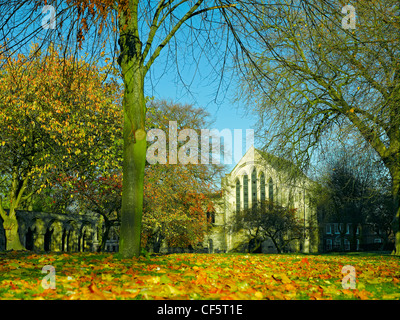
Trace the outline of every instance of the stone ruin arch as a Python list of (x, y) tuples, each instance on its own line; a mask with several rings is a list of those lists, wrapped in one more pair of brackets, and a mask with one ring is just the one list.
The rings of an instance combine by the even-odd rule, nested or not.
[(78, 250), (79, 252), (83, 252), (92, 251), (93, 241), (93, 235), (94, 231), (90, 223), (86, 221), (84, 221), (81, 226), (78, 241)]
[[(19, 225), (19, 234), (21, 242), (27, 250), (38, 251), (66, 252), (89, 251), (96, 251), (98, 246), (97, 239), (97, 235), (95, 231), (100, 222), (99, 216), (92, 214), (64, 214), (40, 212), (28, 211), (17, 211), (17, 218)], [(0, 221), (0, 251), (5, 250), (5, 245), (6, 241), (4, 231), (2, 234), (2, 221)]]

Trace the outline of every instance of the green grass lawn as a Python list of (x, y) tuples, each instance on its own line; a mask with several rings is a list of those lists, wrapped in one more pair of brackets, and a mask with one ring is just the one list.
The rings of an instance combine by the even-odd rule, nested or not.
[[(388, 255), (368, 253), (364, 254), (326, 254), (318, 255), (282, 254), (177, 254), (142, 257), (138, 259), (122, 259), (116, 254), (105, 253), (37, 254), (25, 252), (0, 253), (0, 299), (234, 299), (272, 299), (276, 300), (289, 299), (400, 299), (400, 258)], [(343, 289), (341, 280), (348, 274), (341, 274), (342, 268), (347, 265), (353, 266), (356, 272), (355, 289)], [(48, 273), (42, 273), (42, 269), (46, 264), (55, 267), (55, 289), (44, 289), (41, 282), (45, 276), (50, 284)]]

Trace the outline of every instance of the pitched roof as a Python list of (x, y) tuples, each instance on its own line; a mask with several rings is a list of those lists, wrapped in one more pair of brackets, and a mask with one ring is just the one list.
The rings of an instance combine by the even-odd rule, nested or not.
[[(231, 174), (240, 167), (245, 166), (244, 160), (252, 150), (250, 149), (254, 149), (254, 153), (256, 153), (269, 164), (272, 168), (278, 172), (286, 174), (289, 178), (300, 178), (298, 177), (309, 179), (302, 170), (291, 161), (256, 148), (252, 145), (247, 151), (243, 157), (238, 162), (235, 167), (231, 170), (230, 174)], [(254, 155), (254, 160), (257, 161), (255, 154)]]

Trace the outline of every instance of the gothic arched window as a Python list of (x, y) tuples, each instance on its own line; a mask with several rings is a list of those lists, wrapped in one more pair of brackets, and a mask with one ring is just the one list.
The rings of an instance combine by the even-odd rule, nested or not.
[(265, 202), (266, 198), (265, 197), (265, 176), (263, 172), (260, 175), (260, 199), (261, 203)]
[(240, 210), (240, 183), (239, 179), (236, 179), (236, 212), (239, 212)]
[(274, 187), (272, 178), (270, 178), (269, 181), (268, 192), (269, 190), (269, 201), (272, 202), (274, 201), (274, 194), (273, 187)]
[(293, 208), (294, 207), (293, 192), (291, 189), (289, 192), (288, 200), (288, 204), (290, 208)]
[(243, 180), (243, 202), (245, 211), (247, 208), (248, 210), (248, 195), (249, 189), (248, 180), (248, 176), (246, 175), (244, 175)]
[(254, 167), (254, 169), (251, 176), (251, 194), (252, 204), (250, 205), (255, 206), (257, 203), (257, 179), (256, 170)]

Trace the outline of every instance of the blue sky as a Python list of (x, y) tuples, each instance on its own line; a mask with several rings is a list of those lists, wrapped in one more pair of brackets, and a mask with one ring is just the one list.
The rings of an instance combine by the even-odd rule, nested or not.
[[(235, 102), (234, 99), (236, 93), (236, 89), (239, 79), (233, 78), (227, 90), (223, 89), (219, 92), (215, 103), (216, 91), (220, 80), (211, 80), (215, 75), (211, 74), (205, 77), (195, 74), (194, 66), (186, 68), (181, 74), (185, 83), (190, 83), (190, 87), (187, 89), (180, 79), (176, 79), (176, 71), (164, 72), (164, 63), (162, 54), (152, 67), (152, 73), (148, 74), (147, 83), (145, 90), (145, 95), (154, 97), (155, 100), (162, 99), (169, 100), (175, 103), (188, 104), (192, 104), (196, 107), (200, 107), (204, 108), (210, 113), (211, 117), (214, 121), (211, 129), (217, 129), (220, 131), (224, 129), (230, 129), (233, 137), (234, 129), (242, 129), (242, 156), (246, 151), (245, 141), (246, 135), (246, 129), (255, 129), (256, 118), (246, 113), (244, 106), (244, 102)], [(198, 69), (202, 69), (204, 74), (209, 74), (207, 62), (200, 60), (200, 65)], [(227, 165), (228, 172), (235, 166), (235, 159), (233, 159), (233, 165)], [(256, 140), (254, 145), (257, 147)]]
[(155, 99), (165, 99), (184, 104), (193, 104), (197, 107), (204, 107), (211, 115), (211, 117), (215, 119), (214, 128), (221, 130), (225, 128), (236, 129), (254, 129), (254, 120), (250, 115), (246, 115), (242, 104), (233, 101), (233, 96), (235, 88), (232, 86), (230, 96), (225, 97), (221, 102), (217, 103), (213, 101), (215, 94), (213, 92), (217, 83), (208, 85), (209, 87), (198, 84), (192, 85), (193, 89), (189, 92), (179, 83), (174, 83), (173, 79), (174, 75), (166, 74), (152, 90), (149, 88), (146, 90), (148, 95), (153, 95)]

